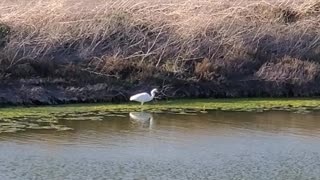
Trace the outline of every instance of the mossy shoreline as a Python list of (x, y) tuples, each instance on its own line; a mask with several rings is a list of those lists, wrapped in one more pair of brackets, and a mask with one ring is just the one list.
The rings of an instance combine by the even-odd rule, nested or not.
[(102, 121), (109, 117), (127, 118), (129, 112), (139, 112), (141, 111), (153, 113), (163, 113), (183, 115), (196, 115), (199, 113), (207, 113), (211, 111), (251, 112), (278, 111), (290, 111), (296, 113), (308, 113), (314, 111), (320, 110), (320, 99), (273, 99), (269, 98), (263, 99), (258, 99), (254, 98), (246, 99), (241, 98), (239, 99), (187, 99), (179, 100), (157, 101), (148, 103), (141, 107), (139, 103), (131, 103), (115, 104), (111, 103), (97, 104), (79, 104), (61, 105), (49, 106), (27, 107), (12, 107), (0, 108), (0, 133), (12, 133), (30, 130), (51, 130), (60, 131), (73, 130), (71, 128), (61, 124), (60, 121)]
[(304, 112), (320, 110), (320, 99), (314, 99), (278, 98), (274, 99), (270, 98), (237, 98), (233, 99), (194, 99), (172, 100), (164, 101), (166, 100), (151, 102), (142, 106), (138, 103), (122, 103), (118, 104), (108, 103), (84, 104), (54, 105), (56, 106), (13, 107), (8, 107), (0, 108), (0, 118), (15, 118), (29, 116), (54, 116), (55, 114), (66, 113), (83, 113), (104, 111), (109, 112), (123, 113), (135, 111), (143, 111), (159, 113), (170, 112), (201, 112), (218, 110), (221, 111), (234, 111), (255, 112), (259, 112), (277, 110), (299, 112)]

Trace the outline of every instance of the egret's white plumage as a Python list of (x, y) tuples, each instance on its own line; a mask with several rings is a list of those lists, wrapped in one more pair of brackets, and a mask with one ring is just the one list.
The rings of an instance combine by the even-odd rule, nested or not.
[(153, 100), (154, 97), (156, 92), (158, 92), (157, 89), (153, 89), (150, 94), (146, 93), (147, 92), (137, 94), (130, 97), (130, 101), (136, 101), (141, 103), (142, 106), (145, 102), (148, 102), (152, 100)]

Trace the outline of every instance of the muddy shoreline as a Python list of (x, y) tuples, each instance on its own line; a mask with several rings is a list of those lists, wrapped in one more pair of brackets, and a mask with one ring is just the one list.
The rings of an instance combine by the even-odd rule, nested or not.
[(169, 99), (192, 98), (228, 98), (261, 97), (313, 97), (320, 95), (320, 87), (316, 84), (312, 84), (297, 86), (286, 84), (278, 84), (251, 80), (230, 82), (218, 85), (210, 82), (196, 82), (178, 81), (163, 85), (159, 85), (155, 82), (151, 81), (129, 86), (124, 82), (116, 84), (109, 82), (96, 82), (90, 83), (72, 82), (61, 79), (48, 79), (37, 78), (33, 79), (27, 79), (7, 80), (0, 83), (0, 106), (13, 105), (50, 105), (59, 104), (82, 103), (112, 102), (114, 103), (127, 102), (130, 96), (136, 93), (149, 91), (153, 88), (158, 88), (161, 92), (157, 95), (157, 99)]

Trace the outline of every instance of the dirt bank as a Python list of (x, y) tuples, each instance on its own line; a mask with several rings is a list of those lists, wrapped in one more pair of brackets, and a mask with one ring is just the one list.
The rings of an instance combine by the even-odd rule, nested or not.
[(311, 84), (307, 86), (296, 87), (290, 84), (284, 85), (274, 85), (273, 83), (269, 83), (253, 81), (239, 81), (228, 84), (219, 85), (207, 82), (207, 83), (176, 82), (163, 86), (159, 86), (155, 83), (143, 83), (133, 86), (115, 85), (112, 83), (83, 84), (71, 82), (67, 82), (61, 79), (38, 79), (18, 80), (7, 82), (3, 82), (0, 86), (0, 105), (46, 105), (55, 104), (78, 103), (107, 102), (113, 102), (115, 103), (128, 101), (130, 95), (145, 91), (149, 91), (153, 88), (158, 88), (162, 91), (157, 95), (157, 99), (178, 98), (192, 98), (196, 97), (201, 98), (206, 98), (211, 97), (220, 98), (249, 97), (304, 97), (317, 96), (320, 88), (315, 84)]

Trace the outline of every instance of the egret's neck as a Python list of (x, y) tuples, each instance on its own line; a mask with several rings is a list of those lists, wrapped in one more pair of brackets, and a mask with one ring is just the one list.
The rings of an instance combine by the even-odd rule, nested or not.
[(155, 91), (151, 91), (151, 97), (154, 98), (155, 96)]

